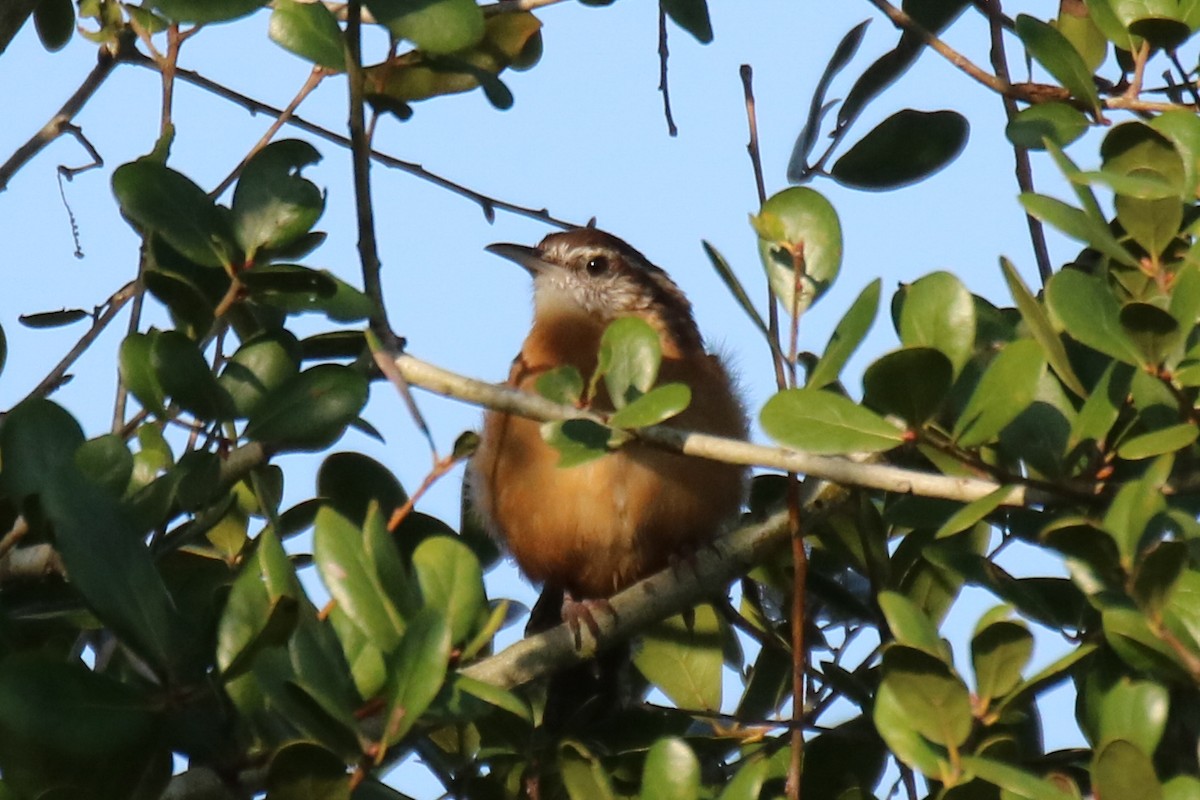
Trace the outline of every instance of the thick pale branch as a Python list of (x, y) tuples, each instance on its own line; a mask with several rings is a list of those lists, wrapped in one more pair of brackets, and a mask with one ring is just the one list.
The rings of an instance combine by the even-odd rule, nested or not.
[(743, 526), (720, 538), (713, 545), (698, 552), (693, 563), (669, 568), (630, 587), (611, 598), (612, 614), (596, 613), (600, 636), (594, 640), (585, 625), (582, 630), (583, 646), (577, 650), (570, 626), (563, 625), (517, 642), (498, 654), (463, 669), (466, 676), (495, 685), (510, 688), (551, 673), (584, 659), (615, 642), (624, 640), (654, 623), (711, 598), (773, 550), (782, 546), (788, 539), (787, 512), (779, 512), (762, 523)]
[[(883, 464), (859, 463), (840, 457), (819, 456), (790, 449), (758, 445), (738, 440), (685, 431), (665, 426), (653, 426), (635, 431), (639, 439), (679, 452), (729, 463), (780, 469), (843, 484), (894, 492), (966, 502), (970, 502), (996, 491), (1001, 485), (984, 479), (954, 477), (900, 468)], [(397, 369), (413, 385), (455, 399), (540, 420), (558, 420), (589, 415), (571, 406), (560, 405), (544, 398), (456, 374), (408, 355), (396, 358)], [(1034, 505), (1050, 501), (1050, 495), (1025, 487), (1014, 487), (1002, 503), (1008, 506)]]

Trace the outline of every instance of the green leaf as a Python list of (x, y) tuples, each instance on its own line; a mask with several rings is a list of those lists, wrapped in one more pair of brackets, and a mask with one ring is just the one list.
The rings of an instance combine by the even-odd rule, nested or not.
[(408, 496), (397, 479), (387, 467), (364, 454), (352, 452), (340, 452), (328, 456), (321, 465), (317, 477), (317, 492), (322, 501), (330, 505), (340, 514), (358, 525), (365, 523), (369, 507), (374, 503), (385, 518), (406, 503)]
[(1017, 688), (1021, 681), (1021, 673), (1028, 664), (1033, 651), (1034, 641), (1027, 625), (1022, 622), (1005, 620), (992, 623), (977, 631), (971, 640), (971, 650), (977, 693), (981, 697), (990, 699), (1003, 696)]
[(724, 632), (714, 609), (709, 604), (695, 607), (695, 615), (690, 626), (683, 615), (677, 615), (651, 626), (635, 644), (633, 659), (636, 668), (679, 707), (712, 710), (720, 709), (722, 691), (721, 674), (723, 659)]
[(321, 312), (335, 322), (352, 323), (368, 318), (374, 310), (374, 303), (368, 296), (326, 270), (315, 270), (294, 264), (270, 264), (257, 266), (239, 276), (253, 300), (293, 314), (305, 312)]
[(217, 382), (219, 386), (230, 399), (236, 417), (245, 418), (256, 412), (262, 405), (265, 398), (299, 372), (299, 349), (294, 337), (285, 331), (263, 333), (244, 342), (227, 362)]
[(316, 516), (313, 540), (313, 558), (322, 579), (331, 596), (352, 621), (386, 654), (395, 650), (406, 628), (406, 622), (391, 600), (365, 550), (363, 533), (355, 524), (327, 506), (321, 509)]
[(20, 502), (30, 495), (45, 492), (64, 470), (73, 466), (77, 451), (85, 441), (83, 432), (75, 418), (54, 402), (43, 399), (32, 399), (20, 403), (7, 414), (0, 428), (0, 452), (3, 458), (0, 474), (5, 492)]
[(335, 16), (321, 3), (301, 3), (294, 0), (276, 0), (268, 28), (269, 38), (285, 49), (303, 58), (327, 69), (338, 72), (344, 71), (346, 63), (342, 33)]
[(1183, 206), (1178, 199), (1171, 197), (1160, 199), (1141, 199), (1118, 194), (1115, 199), (1117, 219), (1127, 232), (1153, 259), (1157, 260), (1168, 248), (1178, 235), (1183, 219)]
[(426, 606), (436, 608), (448, 625), (451, 641), (457, 645), (465, 642), (486, 612), (486, 598), (479, 561), (469, 547), (457, 539), (447, 536), (431, 536), (422, 541), (416, 548), (412, 557), (412, 566)]
[(905, 440), (904, 431), (846, 397), (826, 391), (805, 388), (784, 390), (768, 400), (760, 415), (760, 424), (769, 436), (789, 447), (816, 454), (838, 454), (858, 452), (877, 452), (891, 449)]
[(213, 420), (227, 417), (232, 410), (232, 403), (219, 385), (196, 342), (178, 331), (163, 331), (151, 340), (150, 361), (156, 375), (157, 383), (175, 403), (202, 420)]
[(669, 383), (655, 387), (645, 394), (637, 398), (615, 413), (609, 419), (609, 424), (617, 428), (640, 428), (661, 423), (679, 414), (687, 408), (691, 400), (691, 390), (687, 385), (680, 383)]
[(295, 741), (286, 744), (276, 751), (270, 762), (266, 777), (266, 790), (271, 800), (306, 800), (318, 797), (324, 800), (351, 800), (351, 778), (341, 757), (322, 746), (307, 741)]
[(702, 44), (712, 43), (713, 37), (713, 32), (706, 0), (660, 0), (662, 7), (674, 22), (689, 33)]
[(956, 377), (970, 358), (973, 350), (976, 332), (975, 304), (970, 293), (956, 276), (943, 270), (925, 276), (909, 286), (902, 307), (898, 329), (902, 344), (911, 347), (930, 347), (941, 351), (952, 363)]
[(197, 264), (213, 267), (231, 267), (236, 258), (233, 234), (224, 216), (203, 190), (185, 176), (159, 163), (148, 160), (139, 160), (119, 166), (112, 177), (112, 186), (124, 215), (141, 229), (158, 234), (175, 250)]
[(567, 739), (561, 742), (558, 747), (558, 764), (563, 782), (570, 800), (615, 800), (615, 795), (606, 770), (602, 762), (581, 743)]
[(869, 20), (857, 25), (844, 35), (835, 49), (818, 82), (810, 102), (808, 117), (793, 147), (787, 170), (787, 180), (792, 183), (803, 183), (808, 179), (810, 169), (807, 162), (808, 158), (820, 132), (821, 124), (826, 112), (830, 106), (826, 104), (825, 97), (834, 78), (849, 62), (857, 51), (863, 39)]
[(1188, 565), (1188, 545), (1180, 541), (1161, 541), (1151, 549), (1135, 568), (1132, 593), (1139, 607), (1153, 618), (1158, 618), (1163, 609), (1174, 596), (1174, 590), (1183, 577)]
[(947, 110), (925, 112), (912, 109), (903, 109), (884, 120), (840, 157), (830, 170), (830, 176), (840, 183), (854, 188), (875, 191), (895, 189), (918, 182), (941, 170), (961, 153), (969, 137), (969, 124), (961, 114)]
[(613, 429), (588, 419), (570, 419), (545, 423), (540, 427), (542, 438), (559, 452), (558, 468), (568, 468), (581, 465), (606, 455), (609, 451), (609, 444), (615, 433)]
[(872, 711), (873, 721), (880, 735), (897, 759), (928, 777), (938, 779), (950, 773), (950, 766), (947, 762), (944, 754), (932, 745), (919, 733), (913, 717), (899, 700), (899, 690), (886, 680), (879, 684)]
[(1042, 347), (1034, 340), (1017, 340), (1006, 345), (987, 367), (955, 425), (953, 437), (960, 447), (973, 448), (990, 442), (1034, 401), (1040, 381), (1045, 371), (1046, 365)]
[(268, 527), (258, 538), (252, 557), (246, 560), (232, 586), (218, 625), (216, 656), (217, 664), (225, 679), (229, 680), (249, 668), (256, 655), (266, 648), (284, 644), (294, 629), (303, 592), (287, 555), (277, 535)]
[(963, 755), (961, 759), (963, 767), (979, 778), (1000, 788), (1009, 794), (1001, 795), (1026, 800), (1073, 800), (1073, 796), (1061, 790), (1052, 782), (1001, 761), (974, 755)]
[(1031, 56), (1036, 60), (1077, 99), (1087, 104), (1098, 117), (1101, 112), (1100, 100), (1092, 75), (1079, 53), (1060, 31), (1048, 24), (1025, 14), (1019, 14), (1015, 23), (1015, 31), (1026, 47)]
[(902, 645), (919, 650), (939, 659), (948, 660), (949, 656), (946, 646), (939, 636), (937, 628), (933, 622), (914, 602), (898, 592), (884, 591), (879, 594), (878, 602), (887, 622), (888, 628), (896, 641)]
[(1127, 266), (1136, 266), (1136, 261), (1130, 253), (1119, 244), (1103, 221), (1094, 218), (1086, 212), (1051, 197), (1033, 193), (1022, 193), (1019, 197), (1019, 201), (1028, 214), (1041, 221), (1048, 223), (1067, 235), (1092, 247), (1112, 259)]
[(964, 743), (972, 731), (973, 723), (969, 690), (946, 663), (924, 651), (900, 645), (892, 645), (885, 650), (883, 658), (883, 679), (891, 688), (899, 705), (910, 715), (911, 724), (925, 738), (934, 743), (949, 747), (957, 747)]
[(123, 438), (114, 434), (107, 434), (82, 443), (75, 452), (74, 457), (75, 464), (88, 479), (97, 484), (104, 487), (118, 497), (123, 495), (132, 476), (134, 465), (134, 460)]
[(366, 5), (379, 23), (385, 25), (396, 37), (410, 40), (422, 51), (432, 54), (448, 54), (463, 50), (477, 44), (484, 36), (485, 27), (483, 13), (473, 0), (366, 0)]
[(1144, 753), (1154, 753), (1162, 739), (1170, 707), (1170, 700), (1167, 690), (1163, 685), (1147, 680), (1134, 680), (1123, 676), (1105, 691), (1100, 701), (1098, 740), (1101, 744), (1118, 739), (1124, 740)]
[(1012, 493), (1014, 486), (1003, 486), (964, 506), (956, 512), (940, 526), (935, 534), (935, 539), (942, 539), (971, 528), (1003, 504), (1004, 500)]
[(747, 316), (765, 338), (770, 336), (768, 327), (750, 299), (744, 287), (723, 255), (716, 250), (708, 241), (702, 241), (702, 246), (716, 272)]
[(357, 418), (366, 402), (369, 390), (366, 378), (354, 368), (331, 364), (320, 364), (294, 376), (263, 400), (257, 412), (249, 418), (244, 434), (251, 439), (289, 450), (318, 451), (328, 447), (341, 436), (348, 424)]
[(863, 377), (865, 405), (882, 413), (897, 415), (906, 421), (910, 428), (919, 428), (938, 411), (952, 384), (953, 367), (943, 352), (929, 347), (907, 347), (884, 355), (867, 367)]
[(1060, 147), (1065, 147), (1078, 139), (1086, 131), (1090, 124), (1086, 116), (1076, 108), (1064, 102), (1050, 102), (1030, 106), (1020, 111), (1006, 126), (1005, 133), (1009, 141), (1016, 146), (1032, 150), (1045, 150), (1044, 140), (1048, 138)]
[(415, 726), (424, 712), (432, 703), (444, 683), (451, 650), (451, 633), (445, 618), (436, 608), (425, 608), (411, 619), (389, 668), (388, 705), (383, 740), (390, 745), (396, 744)]
[(572, 365), (564, 365), (543, 372), (536, 380), (535, 387), (538, 393), (549, 400), (565, 405), (575, 405), (580, 402), (583, 392), (583, 380), (578, 369)]
[(1194, 423), (1181, 423), (1123, 439), (1117, 447), (1117, 453), (1122, 459), (1137, 460), (1154, 457), (1182, 450), (1194, 443), (1200, 435), (1200, 431)]
[(201, 24), (228, 21), (246, 15), (267, 4), (266, 0), (152, 0), (151, 6), (174, 21), (196, 23)]
[[(769, 197), (757, 216), (752, 216), (751, 221), (759, 236), (759, 252), (772, 291), (779, 299), (786, 314), (802, 313), (825, 292), (836, 278), (841, 265), (843, 247), (841, 226), (835, 209), (823, 195), (806, 187), (792, 187)], [(804, 272), (798, 276), (795, 269), (799, 258)]]
[(1149, 126), (1155, 131), (1170, 140), (1182, 159), (1181, 197), (1185, 199), (1194, 195), (1200, 182), (1200, 120), (1191, 112), (1181, 109), (1173, 109), (1160, 114), (1148, 121)]
[(1152, 519), (1166, 508), (1163, 490), (1169, 477), (1173, 463), (1173, 454), (1165, 454), (1157, 458), (1137, 480), (1132, 480), (1121, 486), (1108, 508), (1103, 521), (1103, 527), (1116, 541), (1124, 565), (1128, 567), (1132, 565)]
[(1120, 323), (1120, 307), (1115, 296), (1102, 279), (1077, 270), (1063, 270), (1052, 277), (1046, 288), (1046, 302), (1051, 311), (1061, 322), (1068, 335), (1085, 345), (1121, 361), (1139, 366), (1143, 360), (1140, 352)]
[(730, 781), (726, 783), (717, 800), (757, 800), (760, 796), (762, 787), (765, 782), (769, 765), (767, 761), (762, 759), (751, 759), (747, 758), (742, 761), (740, 766)]
[[(250, 261), (261, 248), (277, 248), (286, 246), (310, 231), (324, 209), (324, 196), (314, 184), (299, 174), (302, 168), (320, 161), (320, 154), (312, 145), (301, 140), (287, 139), (271, 143), (255, 154), (242, 170), (232, 200), (233, 225), (239, 244)], [(320, 3), (315, 8), (325, 8)], [(302, 4), (310, 8), (314, 4)]]
[(30, 314), (23, 314), (18, 317), (18, 321), (26, 327), (34, 329), (45, 329), (69, 325), (90, 316), (87, 312), (81, 309), (65, 309), (59, 311), (45, 312)]
[(52, 52), (58, 51), (70, 41), (75, 29), (75, 9), (71, 0), (38, 0), (33, 9), (33, 17), (38, 37), (45, 49)]
[(643, 800), (694, 800), (698, 798), (701, 779), (699, 762), (692, 749), (681, 739), (674, 736), (657, 740), (647, 753), (639, 797)]
[(835, 328), (815, 367), (808, 374), (804, 387), (812, 389), (821, 389), (837, 380), (846, 362), (857, 349), (870, 329), (877, 315), (882, 279), (876, 278), (862, 291)]
[(649, 391), (656, 379), (661, 361), (661, 343), (657, 332), (644, 320), (638, 317), (622, 317), (608, 325), (601, 337), (597, 374), (602, 374), (614, 408), (619, 409)]
[(1035, 339), (1041, 344), (1045, 351), (1048, 363), (1064, 384), (1079, 397), (1087, 397), (1088, 393), (1074, 372), (1061, 339), (1053, 327), (1041, 304), (1035, 298), (1023, 281), (1013, 265), (1008, 259), (1001, 257), (1001, 267), (1006, 281), (1023, 320)]
[(1137, 798), (1141, 800), (1162, 800), (1163, 790), (1149, 756), (1132, 743), (1118, 738), (1108, 743), (1096, 751), (1091, 770), (1094, 788), (1097, 796), (1108, 798)]

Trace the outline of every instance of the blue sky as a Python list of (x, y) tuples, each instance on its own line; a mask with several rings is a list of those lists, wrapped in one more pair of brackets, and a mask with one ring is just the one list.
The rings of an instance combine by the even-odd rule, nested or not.
[[(688, 291), (704, 334), (737, 367), (750, 409), (758, 409), (775, 388), (765, 346), (710, 268), (699, 245), (706, 238), (723, 252), (758, 301), (766, 294), (748, 215), (757, 209), (738, 66), (753, 65), (767, 192), (781, 190), (792, 143), (806, 116), (810, 93), (838, 39), (857, 22), (873, 17), (863, 48), (829, 96), (840, 98), (857, 72), (895, 43), (895, 30), (865, 2), (759, 2), (712, 4), (715, 43), (703, 47), (677, 27), (671, 30), (670, 88), (679, 137), (668, 137), (658, 92), (656, 5), (627, 2), (600, 9), (565, 2), (542, 9), (544, 56), (534, 70), (502, 76), (517, 100), (511, 111), (497, 112), (478, 92), (416, 104), (412, 120), (380, 122), (375, 147), (489, 194), (582, 223), (591, 217), (641, 250)], [(829, 294), (806, 315), (801, 326), (801, 348), (820, 352), (841, 313), (868, 282), (883, 277), (885, 305), (898, 284), (944, 268), (999, 306), (1011, 304), (998, 270), (999, 255), (1011, 257), (1031, 286), (1038, 281), (1017, 194), (1000, 101), (932, 53), (864, 113), (850, 142), (899, 108), (955, 109), (969, 117), (973, 132), (964, 153), (945, 170), (917, 186), (886, 193), (862, 193), (817, 180), (842, 217), (846, 246), (841, 276)], [(107, 163), (64, 186), (78, 222), (84, 258), (77, 261), (54, 167), (84, 163), (87, 157), (71, 138), (61, 138), (19, 173), (0, 197), (0, 232), (7, 256), (0, 319), (9, 340), (8, 364), (0, 381), (0, 406), (8, 407), (26, 394), (83, 332), (83, 326), (31, 331), (16, 323), (18, 314), (74, 307), (91, 308), (134, 275), (138, 240), (118, 214), (108, 185), (112, 169), (150, 150), (157, 134), (159, 77), (148, 70), (122, 65), (76, 119)], [(374, 198), (389, 314), (413, 354), (459, 372), (496, 381), (503, 378), (529, 321), (529, 281), (522, 271), (482, 250), (491, 241), (534, 243), (551, 228), (501, 211), (490, 225), (475, 204), (403, 173), (374, 167)], [(6, 156), (49, 118), (94, 64), (94, 49), (78, 36), (63, 52), (47, 54), (28, 25), (0, 59), (0, 91), (6, 118), (0, 129), (0, 156)], [(308, 75), (308, 65), (266, 40), (267, 12), (231, 24), (210, 27), (184, 45), (181, 65), (278, 107), (287, 103)], [(271, 121), (180, 83), (175, 104), (176, 137), (170, 164), (206, 188), (217, 185)], [(305, 174), (330, 193), (319, 229), (329, 232), (329, 242), (305, 261), (360, 285), (347, 152), (316, 140), (324, 160)], [(365, 416), (386, 436), (386, 447), (351, 433), (339, 447), (364, 450), (391, 467), (412, 490), (430, 465), (426, 446), (390, 387), (376, 385)], [(56, 395), (93, 436), (108, 431), (112, 412), (115, 353), (125, 327), (124, 315), (76, 369), (76, 379)], [(479, 421), (478, 409), (425, 395), (418, 398), (442, 450)], [(302, 105), (301, 115), (335, 130), (344, 128), (345, 85), (334, 76)], [(852, 394), (865, 363), (897, 345), (885, 310), (847, 375)], [(969, 14), (947, 36), (953, 45), (986, 64), (987, 28), (978, 15)], [(457, 521), (459, 476), (456, 472), (431, 491), (421, 510)], [(315, 462), (295, 455), (284, 460), (294, 500), (311, 494)], [(533, 592), (504, 567), (491, 575), (490, 593), (531, 601)], [(967, 632), (990, 600), (982, 597), (950, 625)], [(1052, 262), (1068, 261), (1077, 247), (1052, 238)], [(1038, 160), (1038, 186), (1055, 186), (1052, 165)], [(166, 326), (162, 312), (149, 310), (145, 320)], [(1023, 68), (1015, 45), (1009, 58), (1017, 75)], [(303, 327), (316, 332), (324, 321), (312, 318)], [(1034, 657), (1039, 665), (1053, 656), (1048, 648)]]

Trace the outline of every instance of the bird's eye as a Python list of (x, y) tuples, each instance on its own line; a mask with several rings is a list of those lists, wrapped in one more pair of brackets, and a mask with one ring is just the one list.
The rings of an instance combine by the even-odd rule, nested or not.
[(593, 276), (598, 276), (607, 271), (609, 263), (608, 258), (604, 256), (597, 256), (588, 260), (585, 267), (586, 271)]

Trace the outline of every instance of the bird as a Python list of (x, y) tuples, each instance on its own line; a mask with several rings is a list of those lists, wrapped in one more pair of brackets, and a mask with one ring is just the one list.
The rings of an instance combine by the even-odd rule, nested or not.
[[(560, 592), (566, 603), (604, 602), (612, 595), (710, 542), (741, 507), (747, 478), (744, 467), (682, 455), (635, 440), (590, 462), (561, 469), (558, 452), (543, 439), (538, 422), (500, 411), (486, 412), (478, 449), (470, 461), (468, 478), (475, 508), (492, 534), (504, 543), (524, 575), (545, 587), (544, 598)], [(740, 439), (747, 435), (746, 415), (735, 384), (721, 357), (708, 351), (695, 322), (689, 299), (665, 272), (620, 238), (589, 226), (550, 234), (535, 247), (500, 242), (485, 249), (523, 266), (533, 278), (533, 315), (531, 327), (509, 372), (507, 385), (533, 394), (539, 376), (564, 364), (576, 367), (586, 382), (596, 367), (601, 336), (612, 321), (629, 315), (644, 320), (658, 333), (662, 355), (659, 383), (678, 381), (691, 387), (690, 405), (669, 423), (679, 428)], [(603, 415), (614, 408), (602, 385), (588, 408)]]

